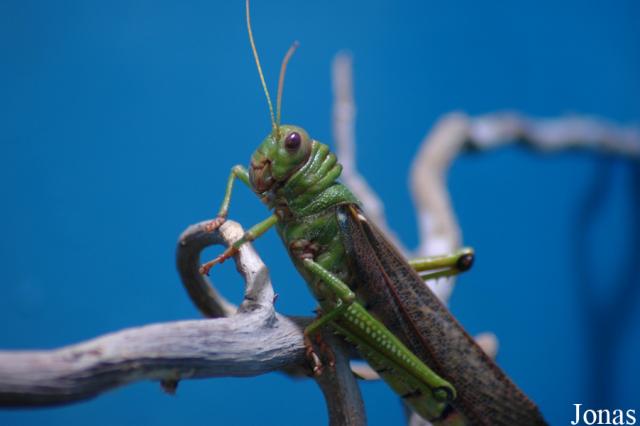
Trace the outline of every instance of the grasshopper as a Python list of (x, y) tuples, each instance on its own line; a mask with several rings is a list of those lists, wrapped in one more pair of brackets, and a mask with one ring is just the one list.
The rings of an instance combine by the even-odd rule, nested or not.
[(452, 275), (469, 269), (473, 261), (473, 250), (462, 249), (452, 254), (406, 261), (363, 212), (356, 197), (338, 181), (342, 168), (328, 146), (314, 140), (302, 127), (280, 124), (283, 83), (287, 65), (298, 44), (292, 45), (282, 63), (278, 87), (277, 110), (275, 115), (261, 67), (252, 32), (248, 0), (246, 0), (246, 21), (251, 47), (270, 112), (272, 129), (253, 154), (248, 169), (240, 165), (233, 166), (227, 182), (225, 195), (216, 219), (209, 223), (208, 230), (213, 231), (225, 221), (228, 215), (234, 183), (237, 178), (255, 192), (273, 213), (267, 218), (254, 226), (219, 256), (201, 267), (201, 273), (208, 275), (210, 268), (234, 255), (242, 244), (252, 241), (275, 226), (296, 268), (305, 280), (320, 306), (318, 317), (304, 330), (305, 344), (315, 374), (322, 374), (322, 361), (314, 351), (311, 339), (321, 327), (329, 327), (355, 345), (360, 353), (396, 393), (419, 415), (435, 424), (504, 425), (540, 425), (545, 423), (537, 407), (480, 348), (424, 283), (425, 279)]

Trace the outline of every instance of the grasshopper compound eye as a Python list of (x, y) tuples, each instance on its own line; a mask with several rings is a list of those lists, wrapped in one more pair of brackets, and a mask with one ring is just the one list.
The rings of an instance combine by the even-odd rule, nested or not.
[(290, 152), (293, 153), (297, 151), (301, 145), (302, 139), (301, 135), (297, 132), (293, 132), (289, 133), (286, 137), (284, 141), (285, 148)]

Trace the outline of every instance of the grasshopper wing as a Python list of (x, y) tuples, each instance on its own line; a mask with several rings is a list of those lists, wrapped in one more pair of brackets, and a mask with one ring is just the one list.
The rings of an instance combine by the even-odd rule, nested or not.
[(398, 251), (375, 225), (368, 220), (357, 205), (346, 204), (338, 207), (337, 214), (350, 264), (350, 268), (354, 276), (351, 281), (352, 288), (364, 306), (426, 364), (455, 387), (458, 394), (452, 408), (463, 415), (471, 425), (517, 425), (522, 426), (546, 424), (537, 407), (479, 347), (447, 309), (431, 291)]

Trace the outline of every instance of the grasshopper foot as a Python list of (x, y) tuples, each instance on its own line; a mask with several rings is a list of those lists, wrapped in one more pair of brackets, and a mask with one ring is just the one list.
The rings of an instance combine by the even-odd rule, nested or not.
[(324, 372), (324, 367), (320, 358), (316, 352), (313, 344), (309, 336), (306, 332), (304, 335), (305, 355), (310, 361), (313, 373), (315, 376), (319, 376)]
[(328, 361), (329, 367), (333, 368), (336, 364), (336, 360), (334, 352), (331, 348), (326, 342), (322, 336), (319, 332), (316, 336), (316, 343), (319, 345), (320, 351), (325, 357)]
[[(334, 368), (336, 364), (336, 359), (335, 354), (329, 344), (328, 345), (320, 332), (311, 333), (311, 334), (305, 331), (304, 336), (304, 343), (306, 350), (306, 355), (311, 363), (314, 376), (320, 376), (324, 370), (323, 358), (330, 368)], [(313, 336), (315, 343), (312, 340), (311, 335)], [(319, 350), (316, 352), (316, 344)]]
[(456, 265), (457, 269), (462, 272), (467, 271), (473, 266), (474, 260), (474, 254), (472, 253), (465, 253), (457, 260)]
[(204, 231), (208, 233), (214, 232), (216, 230), (226, 221), (226, 217), (222, 216), (218, 216), (212, 220), (205, 225), (204, 227)]

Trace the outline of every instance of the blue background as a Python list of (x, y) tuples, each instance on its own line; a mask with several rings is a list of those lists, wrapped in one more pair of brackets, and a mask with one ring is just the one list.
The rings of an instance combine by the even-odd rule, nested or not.
[[(2, 1), (0, 5), (0, 320), (0, 348), (54, 348), (129, 326), (199, 317), (181, 286), (173, 265), (176, 238), (187, 225), (215, 215), (231, 165), (245, 162), (271, 125), (244, 29), (244, 2), (94, 1)], [(640, 118), (640, 5), (633, 1), (420, 2), (396, 1), (254, 1), (254, 29), (268, 82), (274, 93), (281, 56), (295, 38), (302, 44), (289, 69), (283, 107), (284, 121), (302, 125), (317, 139), (331, 143), (330, 63), (335, 52), (346, 47), (354, 54), (359, 168), (386, 203), (389, 221), (409, 246), (417, 244), (415, 221), (406, 184), (409, 165), (423, 136), (441, 115), (456, 109), (476, 114), (511, 108), (536, 116), (557, 116), (567, 112), (590, 113), (628, 124)], [(516, 146), (458, 159), (448, 179), (466, 242), (478, 250), (477, 268), (460, 280), (451, 304), (454, 312), (472, 333), (491, 330), (500, 337), (499, 363), (539, 405), (551, 424), (567, 424), (573, 415), (573, 404), (640, 410), (640, 313), (638, 292), (619, 290), (633, 281), (638, 289), (638, 165), (619, 158), (574, 152), (542, 156)], [(139, 383), (106, 394), (92, 401), (55, 409), (0, 411), (1, 425), (264, 424), (326, 424), (326, 411), (320, 393), (313, 382), (273, 374), (249, 379), (220, 379), (182, 382), (175, 398), (162, 393), (157, 383)], [(310, 314), (314, 302), (272, 233), (256, 244), (271, 270), (281, 313)], [(364, 390), (370, 425), (397, 424), (402, 420), (400, 404), (383, 383), (365, 383)], [(238, 188), (230, 216), (248, 226), (266, 215), (248, 189)], [(232, 265), (223, 265), (213, 276), (221, 289), (238, 301), (242, 284)], [(587, 305), (586, 293), (612, 315), (603, 317)]]

